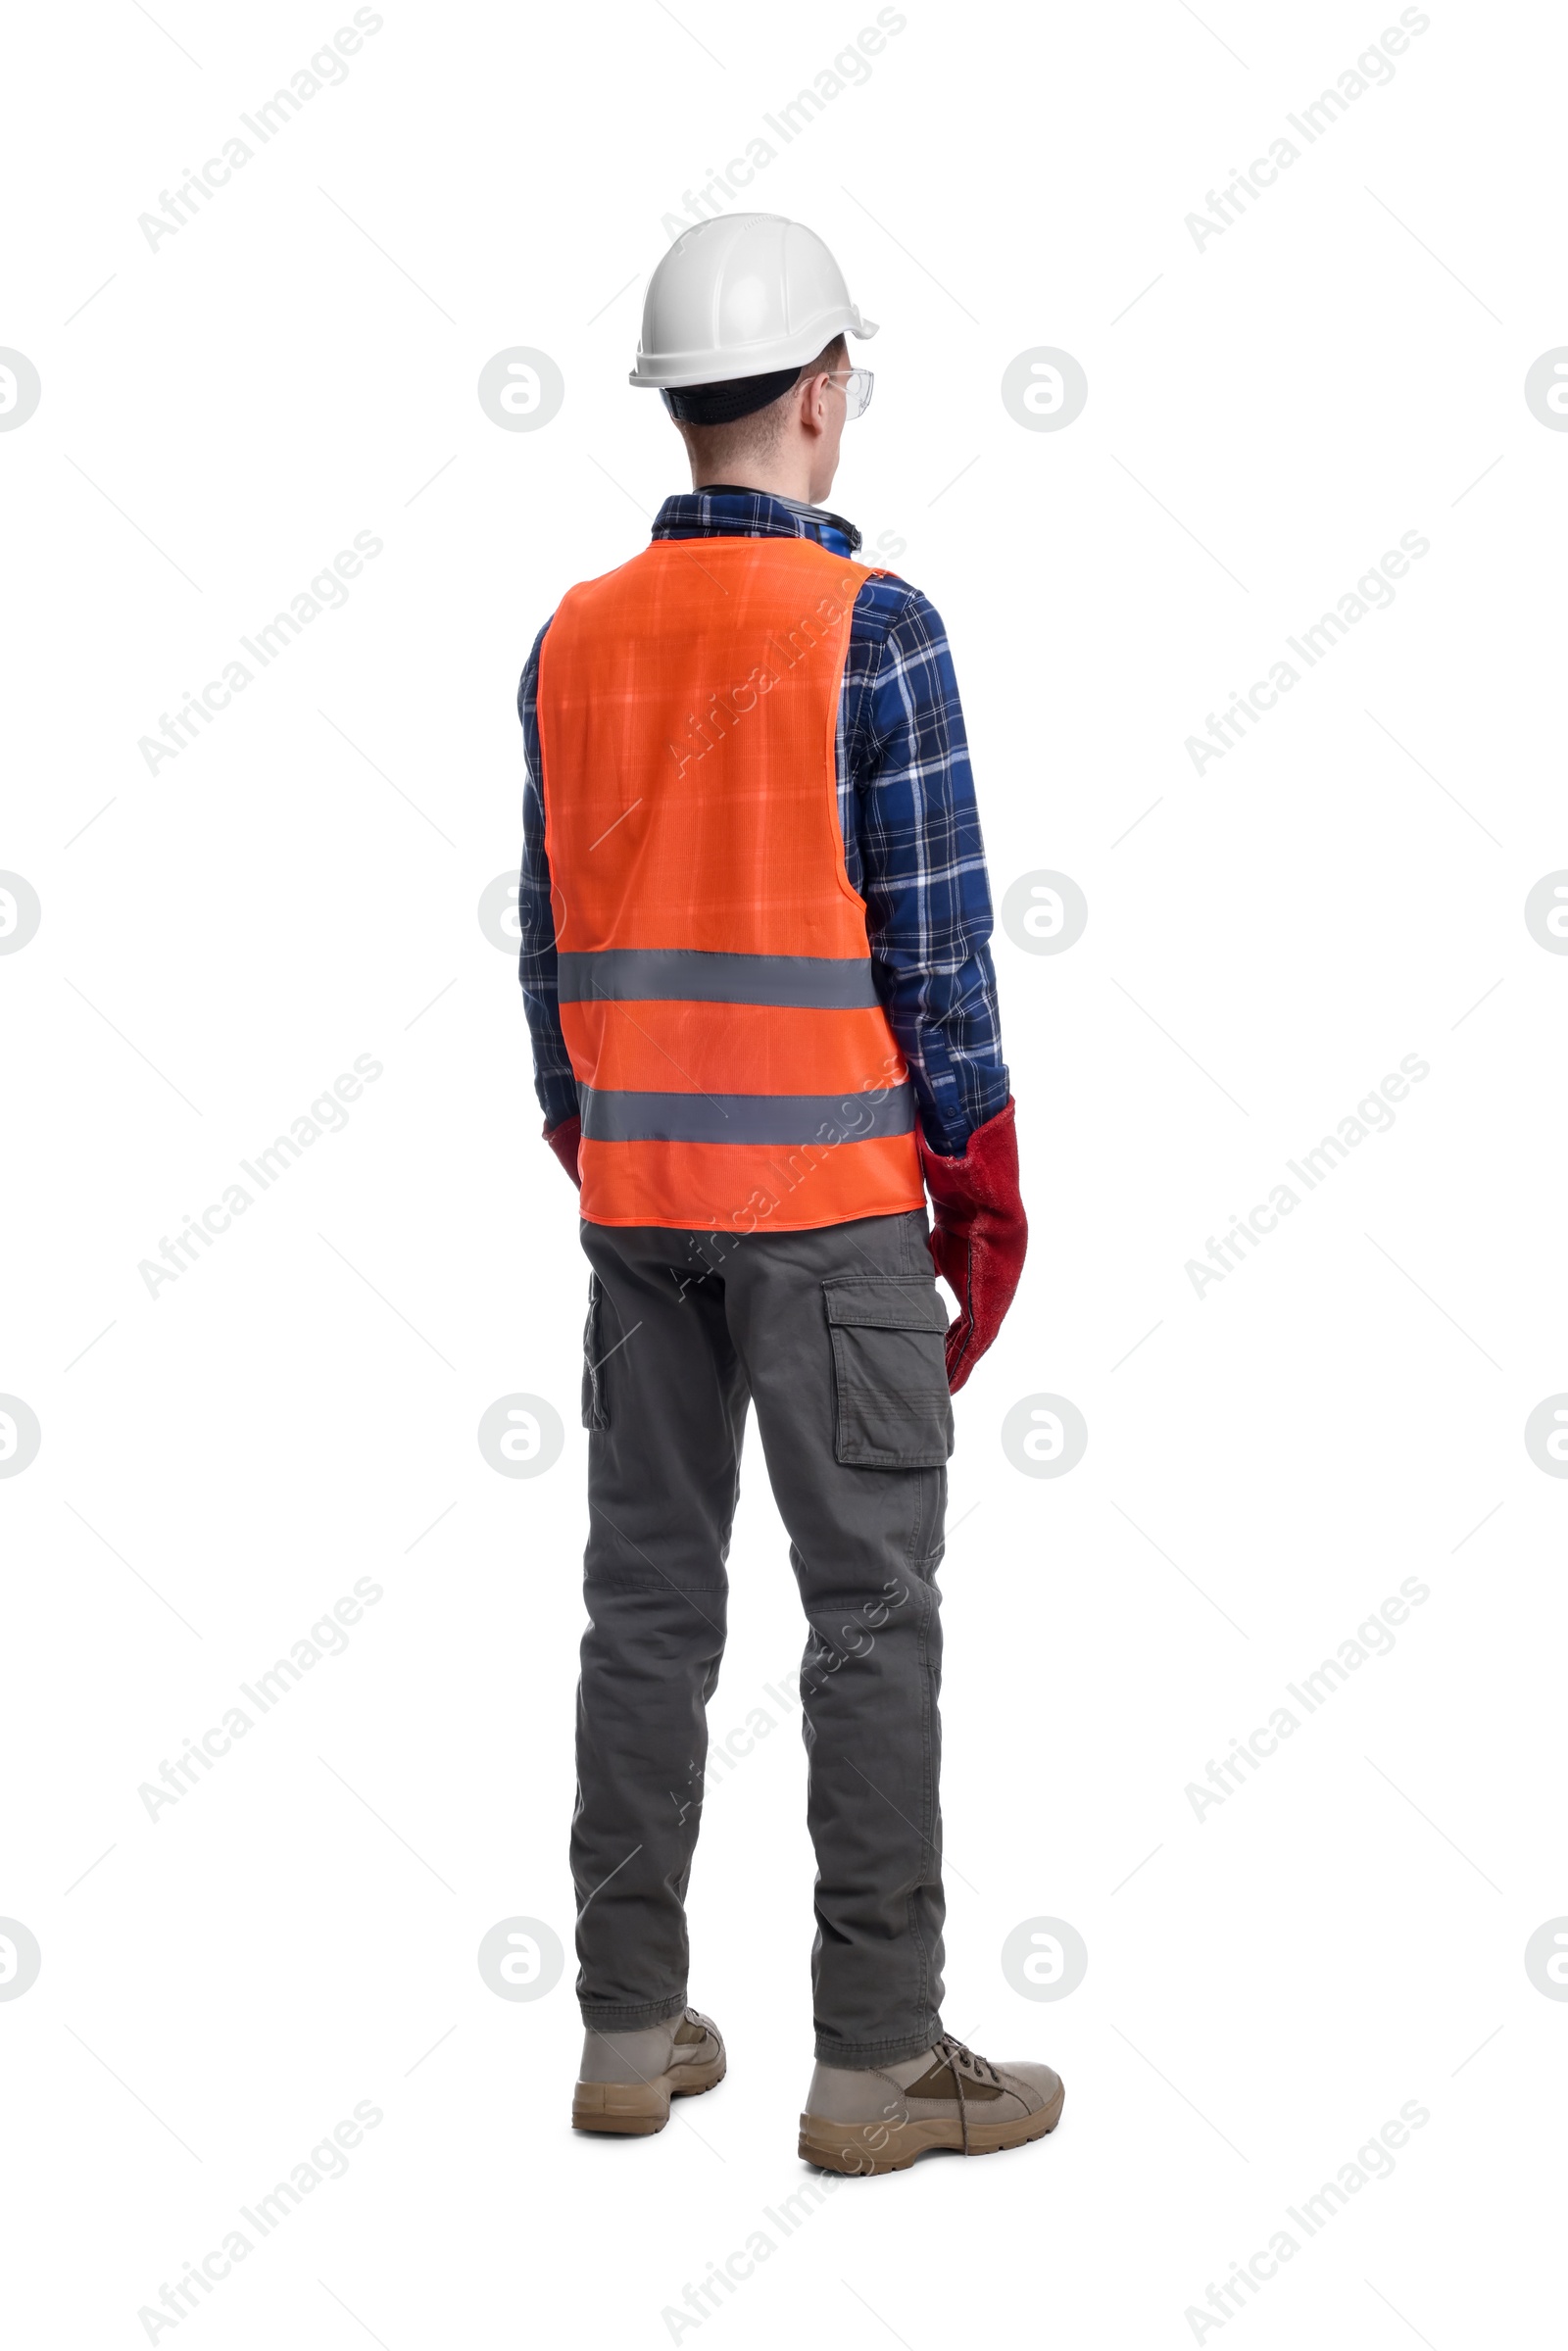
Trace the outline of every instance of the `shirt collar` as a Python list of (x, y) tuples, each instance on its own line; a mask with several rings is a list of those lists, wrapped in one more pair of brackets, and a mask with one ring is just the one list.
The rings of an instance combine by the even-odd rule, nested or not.
[(853, 523), (831, 512), (759, 490), (717, 485), (666, 497), (654, 521), (652, 536), (656, 540), (712, 536), (788, 536), (813, 540), (834, 554), (851, 559), (861, 546), (861, 533)]

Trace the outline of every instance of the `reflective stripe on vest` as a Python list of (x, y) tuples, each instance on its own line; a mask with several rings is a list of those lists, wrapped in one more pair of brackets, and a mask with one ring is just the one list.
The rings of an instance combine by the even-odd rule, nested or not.
[(580, 1096), (582, 1214), (590, 1222), (755, 1231), (803, 1229), (922, 1206), (912, 1090), (874, 986), (863, 905), (847, 878), (838, 816), (836, 748), (839, 697), (855, 597), (871, 571), (804, 539), (660, 541), (616, 571), (568, 591), (543, 639), (537, 704), (562, 1023)]

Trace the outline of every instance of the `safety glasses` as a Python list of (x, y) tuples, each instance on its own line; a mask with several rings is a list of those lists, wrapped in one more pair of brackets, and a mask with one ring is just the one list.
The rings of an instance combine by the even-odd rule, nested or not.
[(846, 421), (853, 421), (863, 415), (870, 401), (874, 380), (873, 370), (861, 368), (829, 371), (829, 379), (843, 384), (846, 403)]

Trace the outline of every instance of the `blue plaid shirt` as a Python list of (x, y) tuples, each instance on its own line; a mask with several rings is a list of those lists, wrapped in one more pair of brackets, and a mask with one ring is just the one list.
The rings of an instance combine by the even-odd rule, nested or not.
[[(972, 1132), (1003, 1109), (1008, 1098), (991, 955), (992, 906), (958, 690), (943, 622), (926, 597), (896, 576), (866, 580), (854, 608), (836, 732), (839, 805), (848, 877), (864, 901), (875, 982), (897, 1043), (909, 1067), (927, 1143), (940, 1153), (961, 1156)], [(541, 628), (523, 670), (518, 697), (526, 762), (519, 908), (520, 977), (533, 1047), (536, 1092), (551, 1127), (578, 1110), (576, 1085), (561, 1028), (536, 711)], [(836, 514), (751, 489), (710, 489), (666, 498), (654, 523), (653, 538), (801, 536), (848, 558), (860, 548), (860, 532)]]

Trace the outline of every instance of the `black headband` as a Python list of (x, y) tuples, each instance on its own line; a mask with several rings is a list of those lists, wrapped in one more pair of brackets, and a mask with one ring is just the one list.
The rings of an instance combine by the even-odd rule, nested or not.
[(673, 389), (662, 389), (661, 396), (669, 415), (677, 420), (701, 426), (726, 423), (753, 414), (783, 396), (799, 379), (799, 366), (751, 377)]

